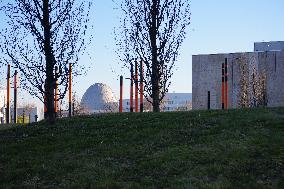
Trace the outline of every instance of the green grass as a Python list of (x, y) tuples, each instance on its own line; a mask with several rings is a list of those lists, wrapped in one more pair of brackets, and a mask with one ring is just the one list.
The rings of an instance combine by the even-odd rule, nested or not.
[(164, 113), (137, 113), (109, 114), (58, 120), (55, 126), (49, 126), (44, 122), (26, 126), (1, 127), (0, 132), (0, 188), (258, 188), (284, 188), (284, 108), (270, 109), (180, 112)]

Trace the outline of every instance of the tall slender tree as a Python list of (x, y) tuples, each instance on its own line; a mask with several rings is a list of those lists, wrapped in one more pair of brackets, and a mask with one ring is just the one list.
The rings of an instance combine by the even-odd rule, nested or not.
[(187, 27), (190, 23), (190, 9), (189, 0), (123, 0), (120, 6), (124, 15), (122, 18), (121, 23), (120, 32), (116, 33), (116, 37), (118, 48), (118, 54), (120, 59), (128, 69), (134, 61), (142, 61), (145, 65), (144, 89), (146, 93), (145, 97), (153, 105), (153, 111), (158, 112), (160, 111), (160, 104), (168, 90), (171, 83), (170, 80), (173, 74), (175, 63), (177, 59), (181, 45), (186, 36)]
[[(33, 96), (37, 97), (44, 102), (44, 96), (47, 109), (47, 117), (50, 123), (54, 123), (55, 119), (54, 102), (54, 93), (56, 80), (59, 84), (59, 89), (58, 100), (63, 99), (68, 88), (68, 75), (69, 69), (68, 64), (72, 64), (74, 74), (82, 73), (84, 66), (78, 64), (79, 57), (84, 52), (86, 45), (92, 37), (86, 38), (87, 25), (89, 22), (89, 13), (91, 5), (91, 1), (81, 0), (16, 0), (1, 7), (1, 10), (4, 11), (7, 17), (7, 28), (1, 32), (1, 36), (2, 42), (0, 47), (2, 55), (1, 64), (11, 62), (14, 67), (19, 69), (24, 77), (21, 81), (27, 91)], [(59, 71), (55, 74), (55, 70)]]
[(254, 107), (263, 107), (267, 106), (267, 70), (264, 68), (260, 69), (258, 66), (258, 63), (255, 56), (250, 57), (252, 58), (247, 57), (243, 54), (241, 57), (237, 59), (239, 65), (240, 77), (239, 84), (240, 82), (239, 97), (240, 95), (239, 103), (239, 107), (243, 108)]

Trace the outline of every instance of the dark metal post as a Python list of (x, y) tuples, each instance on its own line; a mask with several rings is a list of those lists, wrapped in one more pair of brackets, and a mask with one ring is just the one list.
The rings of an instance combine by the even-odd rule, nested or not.
[(224, 103), (224, 63), (222, 63), (222, 98), (221, 96), (222, 103), (221, 101), (222, 105), (222, 109), (224, 109), (225, 108)]
[(133, 65), (131, 62), (131, 66), (130, 73), (131, 71), (130, 82), (130, 112), (133, 112)]
[(47, 105), (47, 98), (46, 100), (48, 91), (48, 87), (47, 78), (45, 81), (44, 89), (45, 87), (44, 96), (44, 119), (47, 119), (48, 118)]
[(209, 111), (211, 107), (210, 106), (211, 102), (210, 101), (210, 91), (208, 91), (208, 109)]
[(120, 76), (120, 93), (119, 108), (119, 109), (120, 114), (123, 110), (123, 105), (122, 101), (123, 97), (123, 76)]
[(225, 80), (225, 109), (228, 109), (228, 69), (227, 58), (225, 58), (225, 63), (224, 68), (225, 66), (224, 70), (225, 68), (225, 76), (224, 74)]
[(75, 103), (73, 101), (72, 106), (72, 116), (75, 116)]
[(17, 85), (18, 87), (17, 80), (17, 70), (15, 70), (14, 79), (14, 123), (17, 123)]
[(23, 120), (23, 125), (25, 122), (25, 110), (23, 108), (23, 116), (22, 114)]

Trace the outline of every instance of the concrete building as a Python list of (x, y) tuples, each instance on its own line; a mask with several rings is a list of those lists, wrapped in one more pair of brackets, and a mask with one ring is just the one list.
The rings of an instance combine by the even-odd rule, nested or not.
[(0, 124), (5, 122), (5, 106), (6, 94), (6, 90), (2, 87), (0, 85)]
[(191, 105), (192, 103), (192, 94), (190, 93), (167, 93), (164, 99), (163, 108), (162, 106), (162, 111), (187, 111), (192, 109)]
[[(40, 120), (40, 114), (37, 107), (18, 107), (17, 110), (17, 122), (20, 123), (31, 123), (36, 122)], [(12, 106), (10, 109), (11, 114), (10, 112), (11, 118), (11, 122), (14, 123), (14, 109)]]
[[(122, 102), (123, 112), (130, 112), (130, 99), (123, 99)], [(140, 100), (139, 98), (139, 103), (137, 104), (140, 104)], [(136, 103), (134, 101), (133, 99), (133, 103)]]
[(254, 43), (254, 51), (284, 51), (284, 42), (282, 41), (274, 41), (272, 42), (258, 42)]
[[(190, 93), (167, 93), (165, 96), (163, 101), (161, 105), (161, 111), (186, 111), (191, 110), (192, 94)], [(123, 111), (126, 112), (130, 112), (130, 99), (123, 99)], [(151, 105), (144, 99), (144, 111), (152, 111), (151, 109)], [(140, 109), (140, 100), (139, 98), (138, 109), (139, 111)], [(133, 100), (133, 106), (135, 106), (135, 102)], [(134, 110), (135, 112), (135, 107)]]
[[(37, 107), (32, 107), (28, 108), (18, 107), (17, 110), (18, 121), (20, 120), (21, 123), (22, 118), (26, 119), (25, 122), (26, 123), (31, 123), (36, 121), (36, 115), (37, 117), (37, 121), (39, 121), (41, 117)], [(6, 102), (7, 104), (6, 100), (7, 92), (5, 88), (0, 86), (0, 124), (2, 124), (6, 123)], [(10, 106), (10, 122), (13, 123), (14, 123), (14, 113), (13, 102), (11, 99), (10, 104), (13, 106)]]
[(113, 112), (117, 112), (118, 110), (118, 100), (117, 98), (110, 87), (105, 84), (101, 83), (94, 83), (96, 84), (92, 85), (87, 89), (82, 98), (80, 105), (90, 113)]
[(251, 82), (253, 69), (257, 70), (257, 73), (265, 73), (266, 77), (266, 91), (265, 89), (267, 106), (270, 107), (284, 106), (284, 75), (283, 77), (284, 69), (284, 42), (264, 42), (260, 43), (255, 43), (254, 46), (255, 47), (254, 52), (235, 53), (223, 54), (197, 55), (193, 55), (192, 62), (193, 98), (192, 106), (194, 110), (201, 109), (222, 109), (222, 63), (227, 62), (228, 66), (228, 108), (237, 108), (239, 107), (241, 87), (241, 60), (245, 60), (247, 62), (249, 75), (249, 83)]

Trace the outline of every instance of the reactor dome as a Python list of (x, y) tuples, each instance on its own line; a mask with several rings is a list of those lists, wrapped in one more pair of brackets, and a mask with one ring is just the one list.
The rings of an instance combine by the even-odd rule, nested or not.
[(118, 100), (112, 91), (110, 87), (105, 84), (101, 83), (95, 83), (95, 84), (89, 87), (84, 94), (81, 101), (81, 106), (89, 112), (91, 113), (98, 112), (109, 112), (118, 111)]

